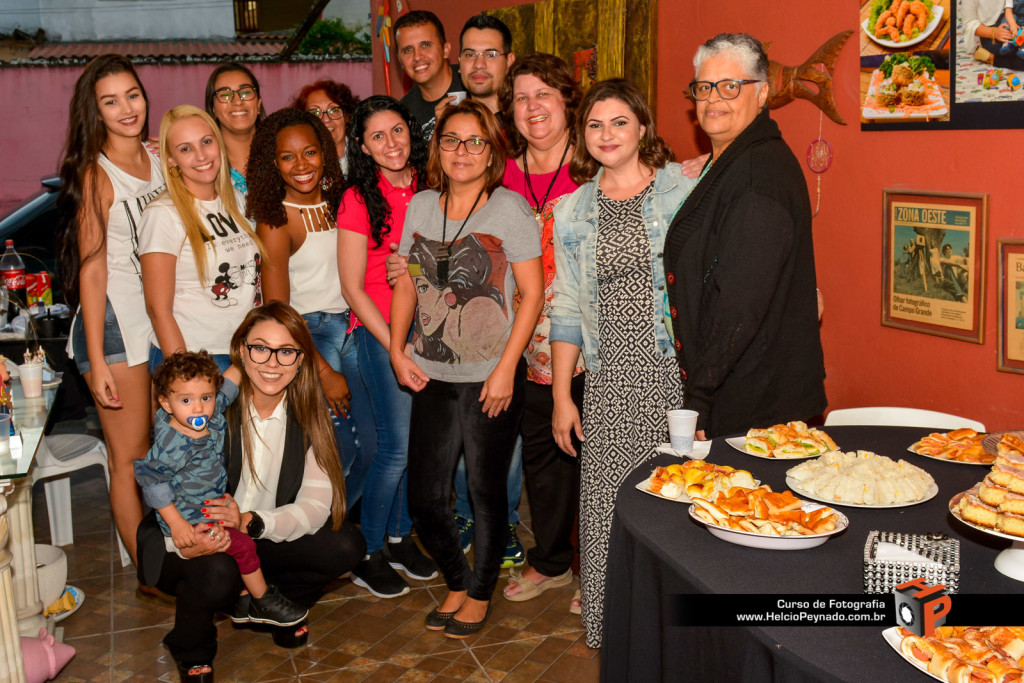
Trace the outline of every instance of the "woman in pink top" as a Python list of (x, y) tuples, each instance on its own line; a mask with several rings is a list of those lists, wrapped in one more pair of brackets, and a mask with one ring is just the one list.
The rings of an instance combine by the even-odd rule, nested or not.
[(342, 292), (351, 309), (360, 378), (368, 392), (377, 428), (377, 450), (365, 482), (360, 525), (367, 544), (367, 557), (353, 572), (353, 581), (381, 597), (394, 597), (409, 592), (409, 585), (394, 569), (402, 569), (410, 578), (425, 579), (438, 575), (433, 562), (422, 555), (410, 537), (412, 522), (408, 509), (406, 486), (410, 416), (412, 403), (411, 392), (399, 386), (389, 361), (391, 292), (384, 266), (391, 242), (399, 243), (409, 202), (417, 191), (426, 188), (427, 147), (405, 106), (388, 96), (372, 96), (357, 106), (348, 129), (347, 155), (349, 159), (348, 186), (338, 213), (338, 261)]

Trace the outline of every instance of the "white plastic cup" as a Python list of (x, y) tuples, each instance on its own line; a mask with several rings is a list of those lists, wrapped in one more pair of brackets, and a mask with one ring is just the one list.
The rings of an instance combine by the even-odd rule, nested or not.
[(693, 449), (697, 421), (699, 413), (692, 410), (679, 409), (667, 411), (670, 441), (672, 449), (681, 454), (690, 453)]
[(467, 91), (451, 91), (446, 94), (450, 97), (454, 96), (455, 98), (450, 104), (454, 106), (459, 104), (467, 98)]
[(42, 383), (43, 367), (39, 364), (31, 365), (19, 365), (19, 372), (23, 393), (25, 398), (34, 398), (42, 396)]

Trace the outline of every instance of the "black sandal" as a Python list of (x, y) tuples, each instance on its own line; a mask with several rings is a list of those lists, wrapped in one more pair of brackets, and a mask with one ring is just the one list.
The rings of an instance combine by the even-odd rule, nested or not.
[(425, 628), (429, 630), (438, 631), (444, 630), (447, 626), (455, 617), (457, 611), (446, 612), (442, 612), (435, 608), (425, 617)]
[[(187, 664), (176, 662), (177, 667), (181, 683), (213, 683), (214, 679), (213, 663)], [(209, 672), (202, 672), (203, 668), (208, 668)]]
[[(281, 627), (272, 627), (272, 638), (275, 645), (284, 648), (289, 649), (301, 647), (307, 645), (309, 634), (309, 630), (308, 621), (305, 620), (293, 626)], [(301, 634), (297, 633), (302, 630)]]

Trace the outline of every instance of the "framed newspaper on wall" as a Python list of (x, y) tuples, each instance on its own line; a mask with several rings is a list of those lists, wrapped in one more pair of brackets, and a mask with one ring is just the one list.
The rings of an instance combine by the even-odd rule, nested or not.
[(998, 371), (1024, 374), (1024, 240), (1014, 239), (1000, 239), (998, 243), (998, 256), (999, 260), (998, 273), (999, 300), (998, 307)]
[(886, 189), (883, 193), (883, 262), (882, 325), (983, 344), (984, 340), (985, 248), (988, 196), (984, 194), (966, 194)]

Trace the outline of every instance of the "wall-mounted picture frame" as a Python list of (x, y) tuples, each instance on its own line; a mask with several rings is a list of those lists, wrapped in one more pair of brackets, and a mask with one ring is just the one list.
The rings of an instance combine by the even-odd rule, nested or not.
[(882, 325), (980, 344), (984, 343), (985, 257), (988, 194), (977, 194), (883, 189)]
[(998, 244), (998, 329), (998, 371), (1024, 374), (1024, 239), (999, 239)]

